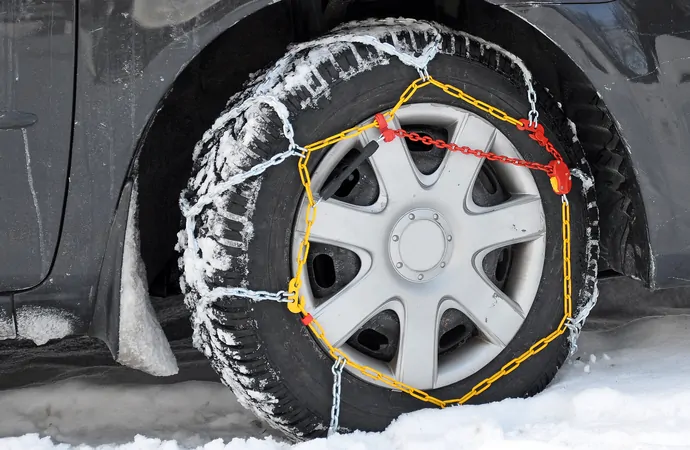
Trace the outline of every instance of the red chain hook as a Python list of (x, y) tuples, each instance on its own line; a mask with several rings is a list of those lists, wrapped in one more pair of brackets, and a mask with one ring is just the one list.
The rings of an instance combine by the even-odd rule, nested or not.
[(526, 131), (530, 134), (530, 138), (534, 140), (541, 146), (545, 148), (555, 159), (546, 166), (550, 169), (547, 173), (549, 175), (552, 187), (555, 192), (560, 195), (564, 195), (569, 193), (572, 187), (572, 179), (570, 171), (562, 157), (545, 135), (544, 129), (541, 124), (530, 124), (529, 120), (524, 118), (520, 120), (521, 125), (517, 125), (518, 129)]
[(391, 142), (395, 138), (397, 130), (393, 130), (388, 127), (388, 124), (383, 114), (377, 113), (375, 116), (375, 120), (381, 134), (383, 138), (384, 142)]

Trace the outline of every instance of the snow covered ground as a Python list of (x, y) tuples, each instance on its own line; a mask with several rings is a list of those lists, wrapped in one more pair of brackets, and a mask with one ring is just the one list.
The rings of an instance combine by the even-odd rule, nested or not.
[[(403, 416), (382, 433), (357, 433), (297, 444), (294, 450), (349, 449), (508, 449), (551, 450), (563, 448), (600, 449), (690, 448), (690, 339), (690, 314), (639, 319), (610, 330), (585, 332), (580, 341), (579, 352), (544, 393), (530, 399), (511, 400), (489, 405), (455, 407), (444, 410), (427, 410)], [(0, 438), (0, 449), (87, 449), (95, 446), (104, 449), (166, 449), (191, 448), (247, 450), (283, 450), (292, 447), (241, 408), (225, 388), (215, 383), (194, 381), (168, 385), (102, 385), (85, 381), (67, 381), (53, 385), (0, 392), (0, 436), (21, 436)]]

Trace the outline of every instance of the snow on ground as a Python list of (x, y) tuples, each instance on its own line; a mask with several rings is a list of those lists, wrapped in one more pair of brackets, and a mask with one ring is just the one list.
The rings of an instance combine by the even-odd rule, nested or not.
[[(444, 410), (426, 410), (401, 417), (382, 433), (357, 433), (297, 444), (293, 450), (394, 449), (400, 450), (443, 449), (592, 449), (690, 448), (690, 347), (687, 343), (690, 336), (690, 315), (640, 319), (609, 331), (586, 331), (581, 337), (578, 353), (545, 392), (531, 399), (514, 399), (488, 405), (455, 407)], [(202, 448), (210, 450), (284, 450), (292, 447), (258, 422), (236, 402), (223, 386), (206, 382), (188, 382), (164, 386), (102, 386), (73, 381), (55, 385), (0, 392), (0, 436), (21, 436), (0, 438), (0, 449), (90, 449), (92, 445), (104, 449), (155, 449)]]
[[(218, 437), (229, 440), (235, 437), (262, 436), (272, 432), (239, 405), (230, 391), (220, 383), (206, 382), (188, 382), (166, 385), (100, 385), (82, 381), (69, 381), (56, 384), (8, 391), (0, 394), (0, 437), (33, 433), (52, 436), (56, 442), (64, 442), (74, 444), (85, 443), (97, 445), (113, 442), (126, 442), (138, 434), (175, 440), (188, 447), (195, 447)], [(8, 441), (0, 438), (0, 449), (6, 448)], [(24, 449), (30, 446), (20, 445)]]

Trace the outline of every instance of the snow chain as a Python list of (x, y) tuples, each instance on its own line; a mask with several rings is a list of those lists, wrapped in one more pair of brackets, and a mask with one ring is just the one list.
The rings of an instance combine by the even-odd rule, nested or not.
[[(345, 365), (374, 380), (406, 393), (420, 400), (442, 407), (455, 404), (462, 404), (485, 391), (497, 380), (517, 369), (524, 361), (543, 350), (551, 342), (566, 332), (569, 322), (572, 318), (572, 289), (570, 247), (570, 208), (566, 195), (570, 191), (572, 183), (570, 173), (562, 157), (545, 136), (543, 126), (536, 123), (536, 115), (530, 112), (530, 119), (515, 119), (503, 111), (472, 97), (456, 87), (442, 83), (429, 76), (414, 81), (404, 92), (395, 106), (386, 114), (378, 114), (370, 124), (348, 129), (337, 134), (305, 146), (298, 163), (298, 171), (307, 196), (306, 231), (298, 252), (296, 275), (289, 283), (287, 308), (293, 313), (300, 314), (302, 322), (325, 347), (335, 360), (333, 371), (335, 376), (334, 399), (332, 415), (338, 415), (340, 399), (340, 378), (338, 369)], [(545, 172), (549, 176), (553, 190), (562, 197), (563, 289), (564, 315), (557, 328), (547, 336), (539, 340), (521, 355), (504, 365), (498, 372), (474, 386), (470, 391), (460, 398), (441, 400), (421, 390), (403, 383), (372, 368), (354, 362), (343, 352), (333, 346), (325, 336), (325, 331), (314, 317), (305, 310), (305, 298), (298, 295), (302, 284), (302, 274), (310, 246), (310, 232), (316, 218), (317, 202), (314, 197), (308, 165), (312, 152), (320, 150), (343, 140), (353, 138), (377, 126), (384, 141), (389, 142), (396, 137), (406, 138), (452, 151)], [(555, 158), (547, 165), (498, 155), (426, 137), (400, 129), (394, 130), (388, 128), (387, 122), (394, 118), (400, 107), (411, 99), (417, 90), (430, 85), (435, 86), (450, 95), (472, 105), (478, 109), (529, 133), (531, 138), (548, 151)], [(337, 429), (337, 417), (332, 417), (330, 433)]]
[[(524, 361), (543, 350), (551, 342), (565, 333), (572, 324), (572, 289), (570, 247), (570, 209), (567, 197), (572, 185), (570, 172), (562, 157), (544, 134), (543, 126), (537, 123), (538, 114), (531, 88), (529, 98), (532, 108), (527, 119), (515, 119), (503, 111), (471, 96), (456, 87), (434, 80), (425, 70), (420, 72), (421, 77), (409, 85), (393, 108), (385, 114), (376, 114), (375, 119), (369, 124), (348, 129), (337, 134), (303, 147), (294, 143), (292, 128), (286, 118), (283, 131), (290, 144), (289, 149), (256, 166), (249, 171), (220, 184), (197, 201), (195, 205), (186, 207), (187, 231), (191, 246), (197, 251), (197, 244), (193, 238), (194, 216), (220, 192), (249, 178), (264, 172), (268, 167), (279, 164), (291, 156), (299, 156), (298, 170), (308, 202), (305, 233), (298, 252), (296, 275), (289, 283), (288, 292), (271, 293), (262, 291), (252, 291), (242, 288), (217, 288), (203, 295), (209, 299), (229, 295), (245, 297), (260, 301), (265, 300), (285, 302), (289, 311), (301, 315), (301, 321), (327, 349), (334, 362), (332, 370), (334, 376), (333, 401), (329, 434), (337, 433), (340, 405), (341, 379), (342, 369), (347, 366), (374, 380), (441, 408), (451, 405), (464, 403), (490, 388), (494, 382), (518, 368)], [(563, 288), (564, 315), (558, 326), (553, 332), (539, 340), (526, 351), (506, 364), (497, 372), (476, 385), (462, 397), (444, 400), (434, 397), (423, 391), (403, 383), (370, 367), (358, 364), (329, 342), (322, 327), (305, 308), (304, 297), (298, 296), (302, 283), (302, 274), (310, 246), (309, 237), (316, 217), (317, 205), (312, 189), (308, 164), (312, 153), (344, 140), (353, 138), (374, 127), (379, 129), (382, 141), (389, 142), (398, 137), (418, 141), (455, 152), (545, 172), (550, 179), (553, 190), (562, 200)], [(417, 90), (432, 84), (451, 96), (466, 102), (498, 119), (529, 133), (530, 137), (555, 158), (547, 165), (494, 154), (408, 132), (402, 129), (388, 129), (388, 121), (392, 120), (400, 107), (410, 100)], [(262, 101), (274, 106), (272, 99), (262, 97)]]

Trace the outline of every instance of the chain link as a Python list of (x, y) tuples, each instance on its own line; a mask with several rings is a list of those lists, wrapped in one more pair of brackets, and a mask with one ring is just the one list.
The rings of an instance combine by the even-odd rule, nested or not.
[(434, 41), (427, 46), (422, 53), (419, 58), (423, 67), (417, 69), (421, 79), (426, 80), (430, 78), (428, 70), (428, 66), (430, 62), (434, 59), (440, 49), (441, 49), (442, 37), (438, 32), (434, 39)]
[(577, 342), (586, 319), (592, 310), (596, 305), (596, 299), (593, 294), (593, 299), (586, 303), (577, 316), (567, 321), (566, 326), (570, 332), (569, 340), (571, 344), (570, 355), (574, 354), (578, 349)]
[[(569, 339), (571, 343), (571, 348), (570, 353), (573, 354), (577, 349), (577, 342), (578, 338), (586, 319), (589, 315), (591, 311), (596, 305), (598, 293), (595, 285), (595, 292), (592, 293), (592, 298), (585, 304), (576, 317), (572, 317), (573, 310), (569, 310), (569, 316), (566, 321), (565, 325), (570, 331)], [(567, 259), (568, 265), (564, 264), (568, 271), (564, 276), (564, 283), (567, 276), (568, 282), (571, 284), (570, 262), (570, 255), (568, 252)], [(563, 195), (563, 205), (567, 204), (567, 198)], [(570, 239), (568, 228), (568, 243)], [(567, 256), (564, 253), (564, 263)], [(567, 218), (569, 221), (569, 214)]]
[(565, 323), (572, 318), (572, 283), (571, 262), (570, 207), (566, 194), (561, 196), (562, 204), (562, 232), (563, 272), (564, 312)]
[(533, 88), (532, 83), (527, 83), (528, 93), (528, 100), (531, 106), (531, 109), (528, 114), (529, 125), (535, 127), (538, 125), (538, 121), (539, 113), (536, 106), (537, 97), (536, 93)]
[(233, 296), (247, 298), (256, 301), (273, 301), (283, 303), (289, 303), (290, 300), (286, 291), (271, 292), (263, 291), (256, 291), (238, 287), (217, 287), (207, 293), (204, 297), (211, 299), (214, 299), (226, 296)]
[(332, 396), (333, 396), (331, 412), (331, 419), (328, 434), (330, 436), (338, 432), (338, 426), (340, 411), (341, 395), (342, 373), (344, 367), (346, 363), (346, 359), (340, 356), (337, 357), (332, 367), (332, 371), (334, 378), (332, 389)]
[(485, 112), (502, 121), (504, 121), (516, 126), (520, 125), (520, 121), (510, 116), (505, 112), (482, 101), (476, 99), (458, 88), (451, 85), (442, 83), (430, 77), (428, 82), (439, 88), (449, 95), (472, 105), (478, 109)]
[(198, 242), (194, 232), (196, 224), (195, 217), (202, 212), (204, 207), (211, 203), (219, 196), (236, 185), (244, 182), (250, 178), (261, 174), (269, 168), (280, 164), (290, 157), (295, 156), (303, 157), (305, 151), (298, 151), (297, 148), (305, 150), (298, 146), (293, 141), (290, 145), (291, 149), (275, 155), (268, 160), (254, 166), (245, 172), (239, 173), (231, 177), (227, 180), (211, 187), (208, 192), (198, 198), (195, 204), (190, 206), (185, 200), (181, 201), (182, 212), (185, 219), (185, 227), (188, 244), (192, 249), (195, 254), (199, 252)]
[(431, 145), (454, 152), (458, 152), (466, 155), (470, 155), (494, 161), (516, 165), (517, 166), (526, 167), (530, 169), (543, 171), (547, 173), (551, 173), (551, 168), (546, 165), (534, 162), (530, 162), (517, 158), (511, 158), (506, 156), (474, 149), (466, 146), (460, 146), (454, 143), (447, 143), (440, 139), (435, 140), (429, 136), (421, 136), (417, 133), (413, 132), (408, 132), (402, 129), (393, 130), (395, 135), (401, 138), (407, 138), (414, 142), (418, 141), (427, 145)]
[[(208, 192), (198, 198), (194, 205), (183, 208), (183, 215), (188, 218), (198, 215), (202, 211), (204, 207), (211, 203), (220, 195), (236, 185), (243, 183), (248, 179), (261, 174), (269, 168), (280, 164), (293, 155), (301, 157), (304, 155), (304, 150), (291, 141), (289, 150), (277, 154), (265, 161), (254, 166), (250, 169), (244, 172), (236, 174), (228, 179), (209, 188)], [(296, 150), (301, 148), (302, 151)]]

